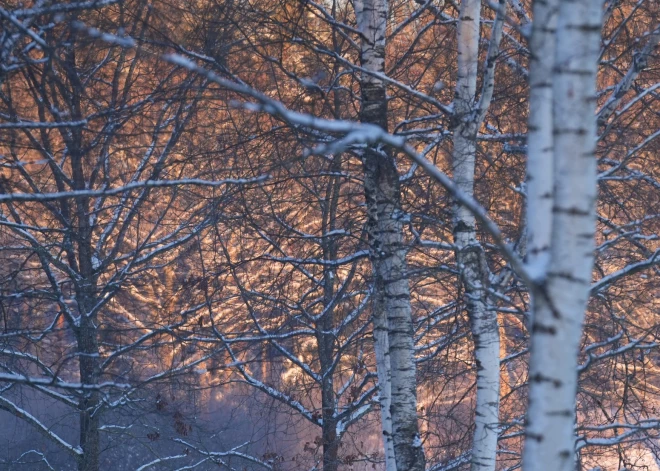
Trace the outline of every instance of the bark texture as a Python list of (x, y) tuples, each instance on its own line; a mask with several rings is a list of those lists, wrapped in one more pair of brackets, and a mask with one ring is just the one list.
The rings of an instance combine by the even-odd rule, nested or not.
[[(538, 126), (552, 126), (554, 139), (552, 224), (534, 228), (535, 234), (550, 231), (550, 257), (546, 273), (542, 271), (534, 290), (529, 403), (523, 466), (526, 471), (537, 470), (567, 471), (575, 469), (575, 406), (577, 386), (577, 357), (584, 315), (589, 295), (594, 257), (595, 203), (597, 197), (595, 146), (596, 140), (595, 91), (602, 11), (602, 2), (598, 0), (560, 0), (557, 24), (555, 61), (552, 74), (553, 116), (552, 124), (537, 116)], [(535, 53), (538, 58), (531, 67), (538, 67), (545, 57)], [(542, 159), (540, 152), (529, 154), (530, 160)], [(544, 176), (540, 175), (531, 182), (540, 182)], [(532, 108), (530, 115), (542, 111)], [(531, 195), (537, 195), (540, 191), (533, 189)]]
[[(77, 227), (71, 236), (75, 251), (68, 251), (69, 265), (77, 268), (80, 276), (75, 288), (75, 296), (78, 307), (79, 322), (74, 328), (78, 349), (80, 382), (85, 385), (97, 385), (99, 377), (99, 356), (98, 331), (96, 323), (97, 287), (97, 277), (94, 271), (90, 201), (87, 197), (77, 199), (74, 208)], [(100, 458), (100, 424), (99, 415), (100, 399), (98, 391), (90, 390), (79, 401), (80, 431), (80, 446), (83, 452), (78, 462), (78, 471), (98, 471)], [(81, 131), (77, 129), (72, 131), (69, 142), (74, 190), (85, 190), (86, 180), (83, 168), (84, 153), (81, 149), (83, 141)], [(75, 58), (72, 51), (68, 59), (68, 66), (69, 77), (75, 88), (80, 89), (80, 83), (75, 68)], [(72, 93), (72, 101), (75, 118), (82, 119), (78, 94)]]
[[(335, 345), (337, 340), (334, 333), (335, 323), (335, 312), (336, 278), (334, 268), (329, 267), (324, 270), (324, 298), (323, 302), (325, 314), (319, 321), (316, 334), (322, 379), (321, 389), (322, 415), (323, 471), (337, 471), (339, 464), (339, 454), (340, 438), (337, 432), (338, 421), (336, 416), (337, 408), (336, 404), (337, 400), (334, 386), (335, 358)], [(323, 213), (323, 234), (330, 234), (336, 229), (336, 216), (340, 189), (339, 178), (330, 179), (324, 196), (327, 205)], [(323, 246), (323, 254), (325, 260), (335, 260), (337, 256), (337, 247), (334, 238), (325, 236)], [(333, 171), (341, 172), (341, 156), (336, 156), (333, 163)]]
[(542, 277), (546, 270), (549, 262), (552, 219), (553, 185), (553, 161), (554, 149), (552, 120), (553, 106), (552, 82), (554, 62), (556, 26), (559, 0), (540, 0), (533, 3), (533, 16), (535, 20), (532, 25), (532, 35), (530, 39), (530, 69), (529, 73), (530, 95), (530, 111), (528, 125), (527, 202), (526, 214), (527, 222), (527, 263), (533, 277)]
[[(81, 198), (78, 204), (79, 232), (76, 236), (78, 248), (80, 272), (82, 276), (76, 291), (76, 299), (79, 310), (79, 324), (75, 330), (78, 347), (80, 382), (85, 385), (96, 385), (99, 378), (99, 354), (98, 335), (94, 312), (96, 285), (92, 262), (92, 253), (90, 239), (91, 231), (88, 222), (87, 213), (88, 207), (86, 198)], [(86, 393), (79, 403), (80, 427), (80, 446), (83, 451), (78, 464), (79, 471), (98, 471), (100, 456), (100, 428), (99, 415), (100, 399), (98, 391), (92, 391)]]
[[(370, 254), (374, 277), (374, 332), (380, 391), (387, 470), (423, 471), (425, 467), (425, 460), (417, 422), (416, 377), (411, 306), (403, 233), (399, 178), (394, 157), (389, 149), (380, 146), (368, 148), (364, 153), (365, 193), (368, 216), (368, 231)], [(361, 65), (366, 70), (361, 79), (362, 96), (360, 118), (362, 122), (376, 124), (387, 131), (387, 107), (386, 86), (377, 75), (384, 73), (385, 45), (388, 6), (385, 0), (365, 0), (355, 2), (356, 15), (362, 34)], [(392, 463), (392, 453), (396, 464)]]
[[(489, 291), (491, 275), (483, 248), (477, 239), (475, 218), (471, 211), (457, 203), (454, 208), (453, 228), (457, 262), (465, 292), (465, 302), (475, 346), (475, 359), (477, 371), (477, 392), (471, 466), (472, 471), (495, 471), (499, 415), (500, 371), (499, 362), (500, 338), (496, 311), (489, 309)], [(481, 0), (465, 0), (461, 5), (458, 29), (458, 74), (455, 97), (455, 124), (453, 139), (453, 175), (456, 185), (467, 195), (474, 196), (476, 144), (477, 133), (492, 96), (495, 60), (500, 41), (504, 7), (494, 23), (481, 99), (476, 99), (481, 7)]]

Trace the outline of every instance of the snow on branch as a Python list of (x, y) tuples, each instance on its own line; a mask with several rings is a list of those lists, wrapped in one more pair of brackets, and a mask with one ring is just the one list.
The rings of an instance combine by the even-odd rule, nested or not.
[(517, 275), (530, 286), (537, 283), (529, 274), (523, 262), (496, 223), (491, 220), (486, 211), (476, 200), (462, 191), (448, 175), (443, 172), (425, 157), (420, 154), (401, 137), (390, 134), (378, 126), (346, 120), (329, 120), (290, 110), (281, 103), (248, 86), (225, 79), (212, 72), (177, 54), (164, 55), (165, 60), (191, 71), (195, 72), (229, 90), (253, 98), (255, 102), (241, 103), (235, 102), (235, 106), (257, 112), (264, 112), (282, 120), (296, 127), (342, 135), (344, 137), (333, 143), (319, 146), (311, 152), (318, 154), (322, 154), (339, 152), (354, 144), (372, 145), (378, 143), (389, 146), (402, 153), (425, 170), (427, 174), (443, 187), (460, 204), (466, 207), (493, 239)]
[(174, 441), (183, 445), (196, 452), (212, 459), (215, 458), (239, 458), (250, 462), (271, 471), (274, 467), (270, 464), (246, 453), (239, 451), (240, 449), (245, 447), (250, 444), (250, 442), (244, 443), (229, 450), (224, 452), (216, 452), (203, 450), (195, 446), (190, 443), (175, 437)]
[(660, 427), (660, 421), (656, 419), (647, 419), (636, 424), (618, 423), (608, 424), (601, 426), (589, 426), (581, 427), (582, 430), (593, 432), (617, 431), (621, 429), (627, 430), (611, 437), (603, 438), (596, 437), (590, 438), (583, 436), (579, 436), (576, 441), (576, 452), (586, 447), (604, 447), (616, 445), (633, 441), (639, 441), (638, 435), (650, 431), (657, 431)]
[(617, 271), (605, 276), (592, 285), (591, 290), (591, 295), (596, 294), (610, 286), (621, 278), (627, 277), (652, 267), (660, 263), (660, 249), (657, 249), (654, 253), (645, 260), (633, 263)]
[(73, 198), (111, 196), (120, 194), (137, 189), (188, 186), (218, 187), (228, 185), (237, 185), (258, 184), (267, 181), (270, 177), (268, 174), (254, 178), (242, 179), (225, 179), (216, 181), (192, 178), (191, 179), (169, 180), (149, 180), (127, 184), (119, 187), (100, 190), (77, 190), (48, 193), (10, 193), (0, 194), (0, 203), (15, 202), (41, 202)]
[(44, 436), (64, 450), (75, 457), (82, 456), (83, 452), (79, 446), (74, 446), (68, 443), (44, 424), (26, 410), (19, 407), (11, 401), (1, 396), (0, 397), (0, 410), (4, 410), (25, 421), (35, 428)]
[(41, 6), (32, 8), (15, 10), (11, 13), (17, 18), (21, 18), (60, 13), (66, 13), (81, 10), (87, 10), (96, 8), (100, 8), (118, 3), (121, 0), (91, 0), (93, 1), (74, 2), (70, 3), (56, 2), (52, 5), (46, 6)]
[(60, 122), (45, 122), (23, 121), (14, 122), (0, 123), (0, 129), (48, 129), (70, 127), (79, 127), (84, 126), (88, 123), (87, 120), (78, 120), (80, 121)]
[(0, 373), (0, 382), (9, 382), (21, 384), (32, 385), (49, 386), (64, 389), (82, 391), (106, 389), (106, 388), (127, 389), (131, 387), (129, 384), (113, 382), (105, 382), (97, 384), (87, 384), (62, 381), (55, 378), (51, 379), (30, 377), (18, 374)]

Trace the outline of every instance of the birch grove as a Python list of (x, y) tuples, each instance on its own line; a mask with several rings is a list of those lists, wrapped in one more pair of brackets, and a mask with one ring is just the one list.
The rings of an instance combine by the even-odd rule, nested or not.
[(41, 1), (0, 1), (0, 420), (0, 468), (23, 470), (177, 469), (354, 470), (659, 470), (660, 324), (657, 319), (660, 266), (660, 161), (660, 4), (652, 0), (460, 0), (375, 0)]

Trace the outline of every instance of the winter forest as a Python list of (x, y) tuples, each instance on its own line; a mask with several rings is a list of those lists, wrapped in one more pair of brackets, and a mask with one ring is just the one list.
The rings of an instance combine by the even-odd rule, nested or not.
[(200, 470), (275, 471), (660, 471), (660, 0), (0, 0), (0, 471)]

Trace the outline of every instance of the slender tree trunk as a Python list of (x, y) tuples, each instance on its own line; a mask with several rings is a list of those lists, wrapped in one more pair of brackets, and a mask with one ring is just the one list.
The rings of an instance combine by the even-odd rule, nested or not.
[[(339, 467), (339, 449), (341, 442), (341, 437), (337, 432), (338, 422), (336, 418), (337, 411), (336, 396), (334, 386), (334, 373), (333, 369), (334, 349), (336, 337), (331, 333), (334, 327), (334, 309), (333, 307), (322, 321), (322, 330), (319, 345), (319, 358), (326, 357), (320, 361), (323, 376), (322, 393), (323, 423), (322, 429), (323, 449), (323, 471), (337, 471)], [(326, 192), (323, 216), (323, 231), (325, 236), (337, 229), (336, 220), (341, 190), (340, 177), (330, 178)], [(336, 273), (334, 268), (327, 267), (324, 274), (324, 304), (326, 308), (334, 302)], [(325, 237), (323, 247), (325, 260), (333, 260), (337, 259), (337, 247), (334, 237)], [(338, 93), (334, 93), (334, 113), (335, 119), (341, 119), (342, 101)], [(336, 155), (331, 165), (331, 171), (341, 175), (342, 167), (342, 155)], [(341, 50), (337, 36), (337, 31), (333, 28), (332, 37), (333, 50), (339, 54)], [(331, 16), (335, 17), (337, 13), (337, 1), (333, 0)], [(335, 64), (333, 77), (339, 73), (339, 64)]]
[[(91, 255), (87, 249), (91, 247), (88, 243), (89, 228), (86, 223), (81, 223), (80, 233), (78, 234), (79, 256), (80, 267), (83, 280), (76, 296), (79, 307), (80, 323), (76, 330), (76, 337), (78, 345), (80, 381), (85, 385), (94, 385), (98, 383), (99, 369), (99, 350), (95, 317), (92, 312), (94, 308), (95, 286), (91, 261)], [(100, 400), (98, 391), (89, 390), (79, 402), (80, 428), (80, 443), (83, 453), (78, 464), (79, 471), (99, 471), (100, 450), (99, 411)]]
[[(471, 467), (472, 471), (495, 470), (499, 416), (500, 370), (499, 361), (500, 339), (496, 311), (488, 309), (490, 272), (483, 249), (476, 236), (476, 222), (472, 213), (464, 207), (457, 204), (454, 209), (454, 237), (457, 261), (465, 291), (465, 301), (475, 346), (475, 356), (477, 371), (477, 393)], [(453, 178), (457, 185), (465, 194), (474, 195), (476, 140), (480, 117), (479, 107), (476, 103), (476, 96), (481, 0), (466, 0), (461, 3), (460, 19), (458, 29), (458, 74), (455, 104), (455, 124), (453, 142)]]
[[(577, 357), (584, 315), (589, 295), (594, 257), (595, 203), (597, 194), (595, 148), (596, 138), (595, 91), (602, 11), (602, 2), (598, 0), (561, 0), (557, 25), (556, 50), (552, 87), (554, 151), (554, 187), (551, 229), (541, 221), (532, 230), (535, 235), (550, 230), (550, 259), (545, 277), (537, 277), (538, 281), (534, 289), (534, 306), (530, 367), (530, 390), (523, 466), (526, 471), (539, 470), (566, 471), (575, 469), (575, 405), (577, 386)], [(538, 152), (529, 155), (531, 160), (540, 159), (542, 154)], [(534, 52), (538, 60), (531, 65), (536, 67), (544, 57)], [(539, 126), (551, 126), (539, 118)], [(532, 115), (539, 110), (530, 109)]]
[[(336, 396), (334, 388), (334, 347), (336, 339), (333, 333), (334, 325), (334, 309), (333, 305), (335, 294), (335, 275), (334, 268), (329, 267), (324, 270), (324, 307), (326, 312), (317, 325), (317, 340), (319, 360), (321, 368), (322, 382), (321, 386), (322, 420), (323, 471), (337, 471), (339, 464), (338, 457), (340, 438), (337, 433), (336, 402)], [(333, 178), (328, 184), (325, 197), (325, 204), (323, 218), (323, 231), (326, 235), (336, 229), (335, 222), (340, 187), (338, 178)], [(334, 260), (338, 257), (335, 241), (332, 237), (325, 237), (323, 246), (324, 260)], [(331, 169), (339, 174), (341, 170), (341, 156), (336, 156)]]
[(334, 385), (333, 384), (333, 376), (331, 371), (332, 365), (332, 348), (333, 342), (330, 335), (321, 333), (319, 337), (320, 342), (319, 347), (320, 359), (323, 377), (321, 388), (322, 410), (322, 419), (323, 471), (337, 471), (339, 463), (338, 461), (339, 441), (337, 434), (337, 427)]
[[(99, 400), (98, 392), (90, 391), (81, 399), (79, 404), (80, 426), (80, 443), (83, 453), (78, 464), (78, 471), (99, 471), (100, 445), (99, 420), (98, 412)], [(96, 330), (90, 319), (81, 318), (81, 325), (78, 332), (78, 339), (80, 359), (80, 375), (82, 384), (93, 385), (97, 380), (98, 358), (98, 343), (96, 337)]]
[[(77, 253), (69, 252), (70, 265), (78, 268), (80, 279), (76, 288), (76, 299), (80, 318), (79, 325), (74, 327), (78, 346), (80, 382), (84, 385), (96, 385), (99, 377), (99, 358), (98, 333), (94, 308), (96, 304), (97, 283), (93, 265), (92, 230), (89, 217), (90, 211), (90, 199), (85, 197), (76, 199), (76, 227), (72, 228)], [(89, 390), (79, 402), (80, 428), (80, 443), (83, 453), (78, 463), (79, 471), (99, 471), (100, 451), (99, 408), (100, 400), (98, 391)], [(81, 149), (83, 140), (79, 130), (72, 130), (72, 138), (68, 143), (71, 155), (72, 179), (74, 190), (83, 190), (87, 187), (83, 166), (84, 155)], [(81, 88), (75, 70), (75, 59), (71, 51), (69, 75), (75, 90)], [(72, 98), (75, 119), (81, 117), (79, 98), (74, 91)]]
[[(381, 147), (371, 147), (366, 150), (363, 158), (365, 177), (365, 193), (368, 216), (368, 232), (371, 260), (374, 276), (374, 313), (375, 345), (377, 360), (382, 369), (387, 367), (389, 357), (389, 372), (379, 372), (381, 400), (387, 471), (394, 469), (391, 458), (393, 444), (396, 469), (400, 471), (423, 471), (426, 465), (417, 420), (416, 371), (414, 355), (413, 328), (405, 248), (403, 242), (403, 231), (399, 181), (395, 160), (389, 149)], [(388, 6), (385, 0), (359, 0), (354, 3), (359, 26), (363, 34), (361, 56), (361, 64), (367, 71), (379, 74), (384, 74), (385, 42)], [(362, 98), (360, 116), (362, 122), (375, 124), (387, 130), (387, 106), (386, 85), (377, 77), (364, 72), (361, 79)], [(388, 375), (390, 380), (391, 438), (388, 426), (387, 397)]]

